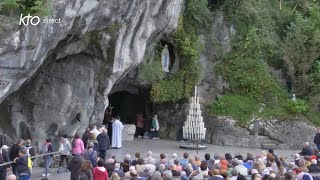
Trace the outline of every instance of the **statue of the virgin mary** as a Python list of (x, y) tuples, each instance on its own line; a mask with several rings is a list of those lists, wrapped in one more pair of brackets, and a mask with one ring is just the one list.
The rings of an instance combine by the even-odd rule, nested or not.
[(164, 72), (169, 72), (169, 70), (170, 56), (169, 51), (167, 45), (165, 45), (163, 51), (162, 49), (161, 57), (162, 63), (162, 67)]

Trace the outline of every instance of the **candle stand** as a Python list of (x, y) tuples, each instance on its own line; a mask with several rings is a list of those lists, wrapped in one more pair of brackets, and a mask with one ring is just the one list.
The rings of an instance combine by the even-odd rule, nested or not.
[(200, 113), (202, 113), (200, 108), (199, 97), (197, 97), (197, 87), (195, 87), (195, 93), (194, 97), (191, 97), (191, 100), (187, 117), (187, 119), (184, 123), (183, 130), (183, 139), (187, 140), (187, 143), (179, 146), (182, 149), (186, 149), (197, 150), (206, 149), (207, 147), (203, 145), (202, 145), (201, 141), (205, 139), (206, 132), (206, 128), (204, 127), (204, 123), (203, 118)]

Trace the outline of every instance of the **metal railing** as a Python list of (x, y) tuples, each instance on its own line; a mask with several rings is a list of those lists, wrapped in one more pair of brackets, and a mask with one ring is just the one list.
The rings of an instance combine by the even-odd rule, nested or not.
[[(57, 152), (46, 153), (33, 156), (30, 157), (30, 159), (34, 159), (45, 156), (50, 155), (59, 154), (59, 151), (55, 151)], [(9, 161), (11, 162), (8, 162), (0, 164), (0, 167), (8, 165), (15, 163), (14, 161)]]

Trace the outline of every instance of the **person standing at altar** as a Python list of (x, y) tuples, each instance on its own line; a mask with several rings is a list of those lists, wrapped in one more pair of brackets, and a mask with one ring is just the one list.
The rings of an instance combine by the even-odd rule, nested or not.
[(140, 111), (136, 116), (136, 132), (135, 136), (139, 137), (139, 138), (143, 136), (144, 134), (144, 120), (143, 115)]
[(158, 115), (156, 114), (154, 114), (154, 115), (151, 122), (151, 129), (150, 129), (152, 136), (151, 134), (150, 138), (155, 139), (160, 139), (159, 136), (158, 132), (160, 128), (158, 119)]
[(121, 121), (120, 120), (119, 116), (116, 116), (116, 117), (113, 123), (112, 124), (112, 147), (114, 148), (118, 148), (118, 149), (122, 147), (122, 131), (124, 126), (123, 125)]
[(113, 123), (115, 119), (114, 117), (110, 117), (112, 118), (108, 121), (107, 128), (107, 132), (110, 140), (110, 144), (112, 144), (112, 140), (113, 130), (112, 125), (113, 127)]

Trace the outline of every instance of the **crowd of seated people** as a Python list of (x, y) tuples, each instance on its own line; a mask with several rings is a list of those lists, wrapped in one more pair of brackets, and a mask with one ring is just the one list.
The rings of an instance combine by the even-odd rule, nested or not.
[(318, 172), (320, 175), (320, 153), (314, 149), (306, 142), (301, 152), (296, 154), (289, 158), (277, 156), (275, 152), (271, 149), (255, 154), (248, 153), (244, 155), (237, 153), (233, 156), (229, 153), (221, 154), (216, 153), (214, 154), (206, 153), (202, 158), (198, 155), (190, 155), (186, 152), (181, 154), (174, 153), (170, 155), (163, 153), (156, 157), (150, 150), (144, 155), (138, 152), (132, 157), (128, 154), (123, 157), (117, 157), (113, 156), (105, 159), (94, 156), (93, 159), (88, 152), (94, 147), (93, 143), (89, 143), (89, 148), (82, 154), (74, 155), (68, 163), (68, 168), (71, 172), (70, 178), (80, 180), (105, 180), (109, 179), (113, 180), (124, 179), (143, 179), (147, 180), (152, 179), (178, 179), (185, 180), (198, 179), (221, 180), (225, 179), (232, 180), (242, 180), (246, 179), (259, 180), (261, 179), (266, 180), (280, 179), (291, 180), (295, 179), (304, 180), (320, 179), (316, 176)]
[[(128, 153), (124, 158), (119, 161), (113, 156), (105, 161), (103, 159), (99, 159), (96, 167), (91, 167), (92, 173), (88, 179), (97, 180), (109, 178), (113, 180), (122, 179), (165, 179), (179, 179), (183, 180), (192, 179), (198, 179), (221, 180), (225, 179), (236, 180), (248, 179), (261, 180), (285, 179), (312, 180), (314, 177), (309, 173), (315, 173), (320, 172), (319, 163), (320, 156), (318, 152), (314, 150), (312, 154), (303, 155), (304, 150), (300, 153), (295, 154), (290, 160), (283, 157), (278, 157), (272, 149), (267, 150), (255, 155), (248, 153), (244, 156), (237, 152), (233, 158), (230, 153), (220, 154), (215, 153), (212, 158), (211, 153), (206, 153), (203, 158), (197, 155), (192, 156), (187, 153), (180, 154), (182, 158), (178, 158), (178, 154), (174, 153), (168, 157), (162, 152), (159, 157), (155, 157), (151, 151), (148, 151), (146, 155), (142, 156), (138, 151), (133, 159)], [(80, 176), (81, 171), (74, 170), (77, 176), (83, 177), (83, 172)], [(80, 162), (78, 157), (77, 163)], [(71, 168), (71, 175), (73, 170)]]

